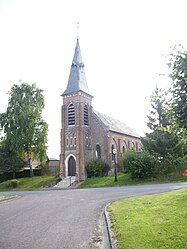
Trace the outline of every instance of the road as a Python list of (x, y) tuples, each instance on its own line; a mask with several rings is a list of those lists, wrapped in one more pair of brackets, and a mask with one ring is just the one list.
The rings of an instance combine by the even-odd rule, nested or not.
[(107, 188), (84, 189), (64, 190), (27, 191), (13, 192), (20, 196), (20, 198), (2, 202), (0, 202), (0, 249), (85, 249), (102, 248), (107, 249), (111, 248), (108, 243), (106, 230), (103, 215), (104, 208), (108, 203), (119, 199), (137, 196), (164, 192), (183, 188), (187, 188), (187, 182), (181, 183), (157, 184), (149, 185), (131, 186)]

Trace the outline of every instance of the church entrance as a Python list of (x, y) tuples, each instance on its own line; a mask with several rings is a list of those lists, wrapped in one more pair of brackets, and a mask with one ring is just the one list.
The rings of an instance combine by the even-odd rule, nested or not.
[(73, 156), (71, 156), (68, 161), (68, 176), (75, 176), (76, 174), (76, 162)]

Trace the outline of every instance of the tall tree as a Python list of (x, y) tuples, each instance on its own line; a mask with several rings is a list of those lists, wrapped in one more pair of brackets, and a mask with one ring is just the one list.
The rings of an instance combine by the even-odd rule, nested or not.
[(166, 97), (166, 93), (162, 90), (157, 87), (155, 91), (150, 98), (151, 102), (151, 106), (150, 115), (147, 116), (148, 119), (147, 124), (151, 131), (150, 133), (146, 133), (146, 135), (142, 140), (145, 149), (147, 149), (150, 153), (155, 154), (164, 159), (165, 158), (170, 154), (174, 154), (179, 153), (179, 148), (178, 146), (179, 142), (178, 137), (175, 133), (174, 134), (170, 128), (170, 114), (169, 105), (167, 104)]
[(26, 152), (28, 160), (28, 163), (30, 167), (30, 175), (33, 176), (32, 161), (32, 155), (37, 155), (37, 159), (41, 162), (45, 161), (46, 153), (47, 133), (48, 127), (47, 123), (43, 120), (42, 115), (42, 111), (44, 108), (44, 103), (43, 90), (36, 88), (35, 84), (30, 85), (26, 83), (22, 83), (21, 85), (13, 85), (11, 89), (8, 104), (7, 111), (1, 114), (0, 117), (1, 127), (3, 127), (5, 135), (6, 144), (8, 144), (11, 150), (16, 152), (19, 156), (23, 158)]
[(182, 128), (187, 129), (187, 52), (181, 47), (183, 46), (176, 46), (173, 48), (173, 52), (169, 55), (169, 62), (168, 64), (171, 70), (170, 78), (172, 79), (172, 83), (171, 92), (173, 96), (172, 103), (173, 115), (176, 121), (180, 128)]
[(166, 101), (166, 93), (161, 89), (157, 87), (156, 88), (154, 92), (151, 96), (150, 98), (151, 102), (151, 108), (150, 113), (147, 117), (148, 121), (147, 120), (147, 125), (152, 131), (158, 128), (162, 128), (167, 126), (169, 123), (167, 108)]

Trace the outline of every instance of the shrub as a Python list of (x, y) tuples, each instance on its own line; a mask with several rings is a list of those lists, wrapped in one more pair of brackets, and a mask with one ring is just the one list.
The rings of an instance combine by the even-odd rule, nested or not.
[(187, 164), (187, 160), (186, 162), (185, 158), (178, 157), (174, 157), (174, 156), (168, 154), (166, 158), (165, 159), (160, 161), (160, 165), (158, 173), (159, 176), (165, 176), (173, 174), (176, 175), (181, 175), (185, 169)]
[(97, 159), (92, 159), (88, 161), (87, 161), (86, 165), (87, 177), (89, 178), (95, 176), (95, 177), (102, 176), (106, 176), (108, 173), (109, 169), (110, 169), (108, 164), (106, 162), (99, 158), (95, 158)]
[(133, 151), (129, 151), (122, 156), (122, 160), (125, 172), (131, 174), (131, 178), (144, 179), (151, 177), (153, 177), (156, 175), (156, 171), (158, 163), (158, 161), (155, 157), (151, 155), (147, 152), (138, 153)]
[(14, 180), (9, 180), (4, 183), (4, 186), (7, 188), (16, 188), (19, 184), (21, 182), (16, 179), (12, 179)]

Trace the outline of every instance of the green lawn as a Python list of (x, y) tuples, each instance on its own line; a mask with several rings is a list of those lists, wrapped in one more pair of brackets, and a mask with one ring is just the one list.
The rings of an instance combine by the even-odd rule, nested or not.
[(116, 183), (114, 180), (114, 176), (108, 177), (97, 177), (87, 178), (84, 182), (83, 181), (79, 187), (81, 188), (98, 187), (116, 186), (119, 186), (132, 184), (135, 183), (131, 180), (129, 175), (127, 174), (119, 173), (118, 176), (118, 180)]
[(1, 194), (0, 193), (0, 198), (3, 197), (11, 197), (13, 195), (9, 194), (3, 194), (5, 193)]
[(140, 197), (126, 199), (112, 203), (108, 208), (111, 217), (113, 229), (114, 229), (118, 243), (119, 249), (183, 249), (187, 248), (187, 188), (182, 190), (179, 190), (162, 194), (144, 196)]
[(131, 179), (129, 174), (119, 173), (118, 174), (118, 180), (116, 183), (114, 180), (114, 176), (106, 177), (94, 177), (86, 179), (85, 181), (81, 183), (80, 188), (100, 187), (118, 186), (131, 185), (140, 184), (157, 183), (161, 183), (175, 181), (183, 181), (185, 180), (184, 177), (180, 176), (173, 177), (173, 176), (169, 178), (169, 177), (164, 179), (154, 178), (143, 180), (133, 180)]
[(58, 178), (57, 178), (53, 176), (37, 176), (32, 178), (28, 177), (24, 178), (20, 178), (16, 179), (20, 182), (19, 185), (15, 188), (6, 188), (5, 186), (6, 182), (1, 183), (0, 186), (0, 191), (24, 190), (32, 190), (44, 187), (44, 186), (49, 185), (58, 181)]

